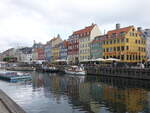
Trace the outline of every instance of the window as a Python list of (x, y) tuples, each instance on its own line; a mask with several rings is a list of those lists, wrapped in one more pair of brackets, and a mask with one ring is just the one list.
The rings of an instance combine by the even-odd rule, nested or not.
[(121, 40), (117, 39), (117, 43), (120, 43), (120, 41)]
[(112, 52), (112, 48), (109, 48), (109, 52)]
[(121, 60), (124, 60), (124, 55), (121, 55)]
[(141, 51), (141, 48), (139, 47), (138, 46), (138, 50)]
[(126, 50), (129, 50), (129, 48), (130, 47), (126, 46)]
[(116, 37), (116, 33), (114, 33), (113, 32), (112, 37)]
[(109, 52), (109, 48), (106, 48), (106, 52)]
[(108, 44), (108, 41), (105, 42)]
[(136, 45), (137, 44), (137, 40), (135, 40)]
[(125, 32), (120, 32), (120, 36), (124, 36)]
[(112, 44), (112, 40), (110, 40), (110, 44)]
[(103, 43), (105, 46), (105, 41)]
[(124, 51), (124, 46), (121, 46), (121, 51)]
[(140, 40), (138, 42), (140, 45)]
[(116, 51), (116, 47), (114, 47), (114, 51)]
[(130, 40), (127, 38), (126, 41), (127, 42)]
[(121, 42), (124, 43), (124, 39), (121, 39)]
[(138, 37), (138, 34), (136, 32), (136, 37)]
[(116, 42), (116, 40), (114, 40), (114, 45)]
[(105, 53), (105, 48), (103, 50)]
[(120, 47), (117, 47), (117, 51), (120, 51)]
[(126, 60), (129, 60), (129, 55), (127, 55), (126, 58)]

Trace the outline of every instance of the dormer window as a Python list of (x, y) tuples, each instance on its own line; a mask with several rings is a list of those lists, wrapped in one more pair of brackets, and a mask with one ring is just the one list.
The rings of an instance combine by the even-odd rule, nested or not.
[(133, 27), (132, 31), (135, 31)]
[(116, 37), (116, 33), (114, 33), (113, 32), (112, 37)]
[(125, 32), (120, 32), (120, 36), (121, 36), (125, 35)]

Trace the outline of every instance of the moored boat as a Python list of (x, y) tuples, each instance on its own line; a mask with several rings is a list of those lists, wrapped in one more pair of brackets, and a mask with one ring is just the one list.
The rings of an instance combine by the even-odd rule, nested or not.
[(49, 72), (53, 73), (54, 72), (58, 72), (60, 70), (54, 66), (49, 66), (51, 67), (45, 66), (41, 68), (43, 69), (42, 70), (45, 72)]
[(20, 81), (31, 80), (32, 78), (30, 74), (28, 73), (15, 72), (11, 72), (7, 71), (5, 72), (0, 72), (0, 79), (5, 80), (11, 82), (16, 82)]
[(85, 72), (84, 68), (77, 66), (71, 66), (65, 69), (65, 73), (68, 74), (81, 75), (85, 75), (86, 74), (86, 70)]

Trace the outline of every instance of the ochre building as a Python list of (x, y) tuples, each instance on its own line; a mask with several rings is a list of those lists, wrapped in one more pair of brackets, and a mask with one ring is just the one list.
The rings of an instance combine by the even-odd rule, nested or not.
[(118, 23), (116, 26), (116, 29), (111, 31), (108, 31), (107, 35), (104, 35), (103, 40), (104, 38), (103, 45), (103, 58), (107, 59), (108, 58), (116, 58), (121, 60), (121, 62), (128, 62), (132, 63), (137, 62), (141, 62), (146, 60), (146, 41), (141, 32), (134, 28), (136, 27), (132, 26), (127, 27), (123, 28), (120, 28), (120, 26)]

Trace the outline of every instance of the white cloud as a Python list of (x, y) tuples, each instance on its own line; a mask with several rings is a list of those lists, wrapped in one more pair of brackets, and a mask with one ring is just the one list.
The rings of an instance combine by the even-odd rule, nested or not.
[(1, 40), (0, 44), (2, 48), (0, 50), (1, 51), (18, 44), (27, 45), (32, 45), (33, 40), (40, 41), (44, 43), (49, 40), (54, 36), (55, 36), (59, 33), (65, 40), (73, 31), (84, 27), (94, 22), (98, 24), (102, 32), (106, 29), (113, 29), (114, 24), (120, 22), (123, 26), (132, 25), (140, 26), (145, 27), (149, 27), (150, 23), (150, 17), (148, 14), (150, 2), (149, 0), (1, 0), (0, 3), (0, 40)]

